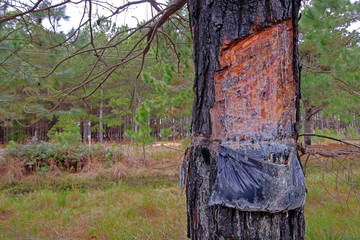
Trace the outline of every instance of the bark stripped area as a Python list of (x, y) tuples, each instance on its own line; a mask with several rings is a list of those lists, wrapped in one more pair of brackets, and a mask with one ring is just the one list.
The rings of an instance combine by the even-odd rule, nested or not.
[[(292, 135), (296, 119), (296, 110), (295, 105), (296, 89), (294, 80), (292, 59), (293, 59), (292, 44), (293, 34), (291, 20), (285, 20), (272, 26), (255, 31), (247, 37), (239, 41), (234, 42), (221, 48), (219, 59), (221, 70), (216, 72), (214, 77), (215, 87), (215, 105), (210, 111), (212, 127), (212, 138), (217, 140), (238, 139), (250, 140), (255, 135), (262, 140), (272, 139), (279, 135)], [(284, 132), (286, 128), (288, 132)]]
[(188, 224), (188, 236), (192, 239), (304, 239), (304, 221), (303, 208), (275, 213), (263, 212), (247, 212), (217, 205), (207, 206), (217, 174), (218, 144), (250, 145), (255, 144), (280, 143), (295, 146), (299, 123), (300, 72), (297, 47), (298, 35), (298, 14), (301, 0), (187, 0), (194, 45), (194, 62), (195, 68), (194, 97), (192, 128), (192, 142), (187, 153), (186, 188)]

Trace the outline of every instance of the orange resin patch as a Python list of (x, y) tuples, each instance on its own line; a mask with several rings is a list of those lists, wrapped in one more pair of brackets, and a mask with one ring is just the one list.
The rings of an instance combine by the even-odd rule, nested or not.
[(295, 99), (296, 95), (296, 86), (293, 73), (293, 48), (292, 44), (293, 38), (292, 24), (291, 20), (287, 20), (254, 33), (243, 39), (232, 43), (221, 48), (219, 58), (221, 70), (215, 73), (214, 79), (215, 83), (215, 102), (214, 106), (210, 111), (212, 126), (212, 138), (223, 140), (227, 137), (239, 137), (242, 139), (246, 139), (257, 134), (263, 139), (268, 139), (277, 135), (279, 126), (284, 127), (290, 121), (293, 125), (296, 121)]

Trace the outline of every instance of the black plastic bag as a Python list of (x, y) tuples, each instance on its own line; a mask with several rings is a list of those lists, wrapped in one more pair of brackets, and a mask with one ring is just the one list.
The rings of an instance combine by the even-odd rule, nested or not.
[[(304, 175), (297, 155), (294, 149), (285, 145), (281, 144), (251, 149), (247, 148), (236, 150), (223, 146), (219, 146), (219, 152), (217, 167), (217, 176), (211, 196), (208, 203), (210, 205), (220, 205), (244, 211), (252, 211), (275, 212), (294, 209), (304, 205), (305, 201), (305, 184)], [(279, 161), (279, 159), (283, 159), (287, 164), (273, 163)]]

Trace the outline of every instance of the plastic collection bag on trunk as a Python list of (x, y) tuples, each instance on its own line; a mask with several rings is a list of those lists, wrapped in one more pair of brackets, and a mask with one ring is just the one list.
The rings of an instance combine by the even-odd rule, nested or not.
[(304, 205), (306, 193), (304, 175), (298, 158), (294, 148), (281, 144), (279, 145), (271, 145), (264, 147), (253, 149), (248, 148), (236, 150), (223, 146), (219, 146), (218, 153), (217, 176), (211, 196), (208, 203), (210, 205), (220, 205), (244, 211), (252, 211), (275, 212), (294, 209)]

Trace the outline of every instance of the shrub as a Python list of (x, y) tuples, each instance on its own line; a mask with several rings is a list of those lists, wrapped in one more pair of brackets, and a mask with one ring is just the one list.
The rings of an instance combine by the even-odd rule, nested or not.
[(17, 144), (13, 142), (7, 145), (7, 151), (12, 161), (20, 160), (26, 162), (24, 167), (27, 172), (37, 172), (41, 173), (53, 170), (55, 166), (61, 169), (76, 172), (81, 171), (87, 162), (89, 157), (98, 161), (103, 162), (110, 166), (116, 162), (123, 159), (122, 149), (113, 146), (107, 149), (102, 144), (97, 144), (89, 148), (84, 144), (69, 145), (53, 142), (45, 142), (22, 144)]
[(49, 130), (47, 134), (51, 141), (60, 143), (64, 145), (75, 145), (79, 144), (81, 139), (79, 126), (75, 123), (74, 119), (66, 115), (61, 115), (58, 120), (56, 124)]

